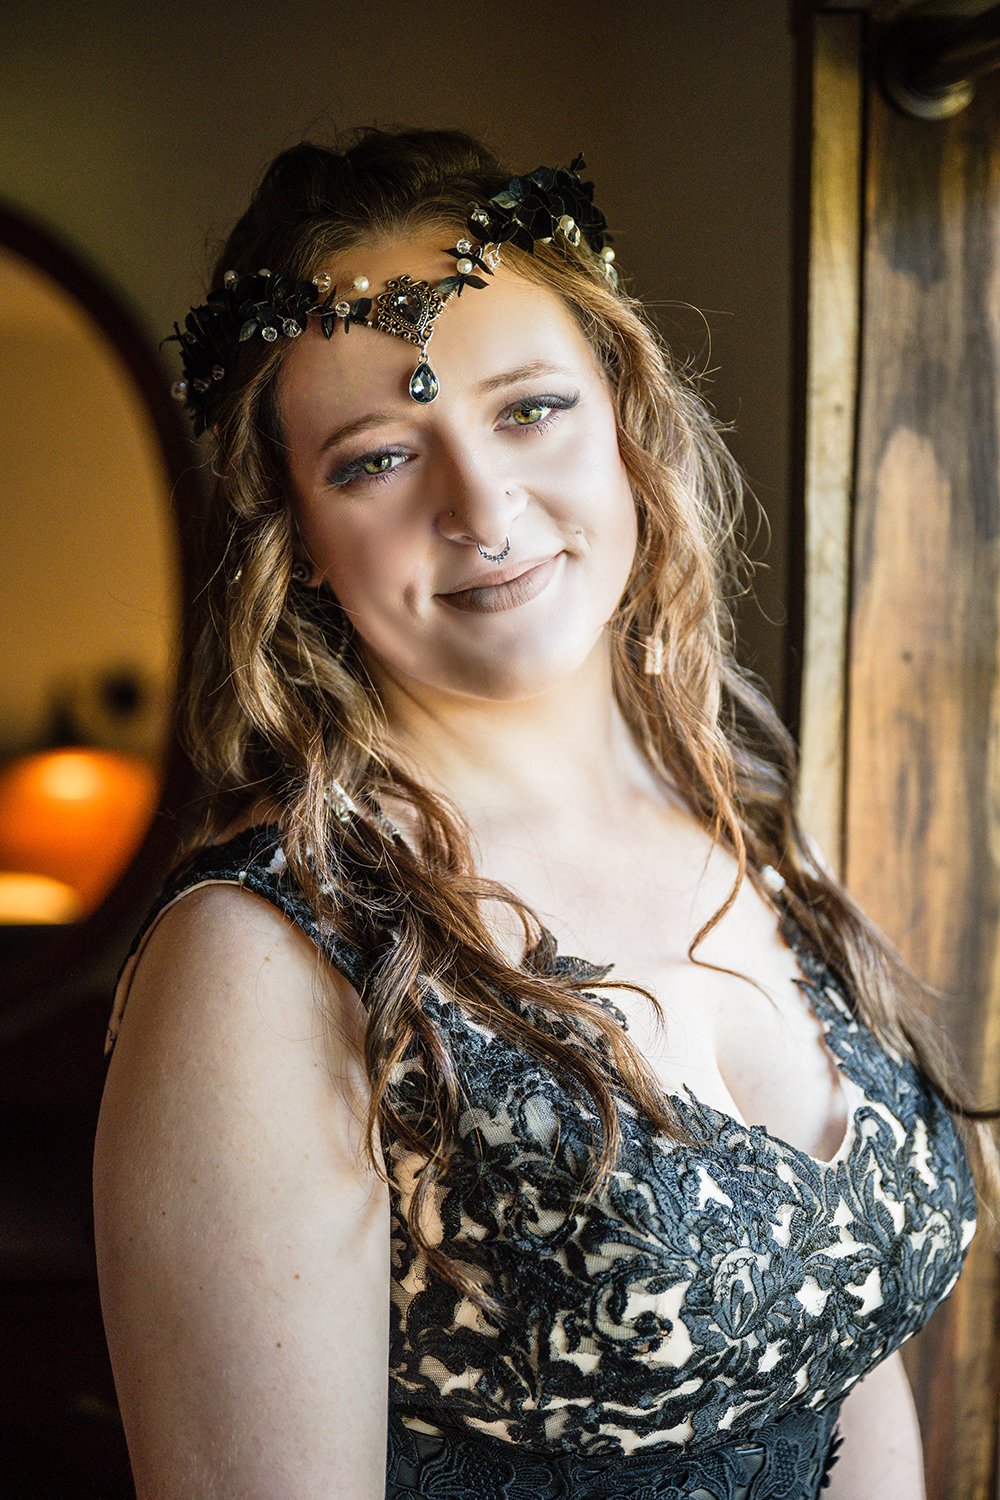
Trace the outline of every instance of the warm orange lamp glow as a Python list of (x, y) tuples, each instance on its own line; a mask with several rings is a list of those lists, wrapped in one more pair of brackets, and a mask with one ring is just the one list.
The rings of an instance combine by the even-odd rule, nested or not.
[(89, 747), (40, 752), (17, 759), (0, 772), (0, 870), (44, 876), (65, 884), (77, 894), (82, 915), (98, 905), (137, 848), (154, 812), (158, 793), (158, 775), (148, 763), (134, 756)]
[(83, 905), (77, 892), (67, 884), (47, 876), (35, 874), (0, 872), (0, 924), (43, 924), (66, 923), (78, 920), (83, 913)]

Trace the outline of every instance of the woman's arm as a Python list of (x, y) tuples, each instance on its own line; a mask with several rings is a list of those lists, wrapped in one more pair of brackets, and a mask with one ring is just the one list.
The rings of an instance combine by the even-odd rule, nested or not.
[(919, 1500), (925, 1500), (922, 1447), (917, 1412), (899, 1350), (879, 1364), (852, 1387), (844, 1401), (838, 1425), (844, 1440), (830, 1474), (829, 1500)]
[(328, 968), (308, 939), (272, 906), (233, 885), (196, 889), (162, 915), (136, 969), (102, 1104), (95, 1154), (95, 1217), (101, 1294), (109, 1345), (139, 1500), (374, 1500), (384, 1498), (388, 1362), (389, 1218), (387, 1190), (361, 1157), (367, 1082), (349, 1047), (325, 1042), (319, 1000), (355, 1035), (361, 1014), (354, 991)]

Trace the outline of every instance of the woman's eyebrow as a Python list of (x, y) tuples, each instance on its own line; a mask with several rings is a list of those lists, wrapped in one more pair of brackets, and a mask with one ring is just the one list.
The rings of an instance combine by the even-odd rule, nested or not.
[(545, 360), (533, 360), (487, 378), (476, 387), (478, 394), (485, 394), (498, 389), (524, 380), (552, 374), (572, 377), (577, 373)]
[(332, 447), (369, 429), (398, 418), (399, 412), (376, 412), (367, 414), (336, 429), (323, 441), (317, 452), (317, 457), (321, 457)]

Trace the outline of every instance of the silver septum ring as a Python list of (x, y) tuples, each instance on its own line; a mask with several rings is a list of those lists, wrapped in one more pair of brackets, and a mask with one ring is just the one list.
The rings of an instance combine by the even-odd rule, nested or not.
[(494, 554), (486, 550), (479, 544), (477, 544), (478, 552), (487, 560), (498, 563), (503, 561), (510, 551), (510, 542), (509, 537), (505, 537), (505, 543), (503, 548), (498, 553)]

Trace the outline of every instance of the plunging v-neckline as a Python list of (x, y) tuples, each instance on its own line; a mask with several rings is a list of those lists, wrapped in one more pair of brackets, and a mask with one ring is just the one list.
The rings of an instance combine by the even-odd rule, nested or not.
[[(662, 1088), (663, 1096), (683, 1112), (711, 1118), (734, 1126), (748, 1133), (751, 1138), (764, 1140), (813, 1164), (819, 1170), (833, 1170), (852, 1152), (857, 1134), (857, 1115), (864, 1102), (863, 1092), (846, 1073), (837, 1043), (834, 1008), (824, 992), (824, 981), (830, 977), (830, 969), (808, 944), (793, 916), (784, 904), (780, 890), (774, 893), (778, 930), (796, 957), (800, 973), (793, 981), (805, 994), (822, 1028), (827, 1047), (837, 1067), (843, 1101), (848, 1117), (843, 1139), (830, 1159), (816, 1157), (789, 1142), (762, 1124), (750, 1124), (739, 1113), (731, 1092), (727, 1089), (734, 1111), (721, 1110), (703, 1100), (686, 1084), (681, 1084), (677, 1092)], [(543, 960), (541, 973), (548, 964), (559, 970), (574, 968), (584, 977), (603, 976), (613, 965), (596, 964), (582, 957), (562, 953), (558, 941), (549, 929), (542, 924), (539, 942), (524, 959)], [(594, 1000), (615, 1012), (617, 1008), (609, 998), (594, 995)], [(390, 823), (387, 830), (394, 841), (405, 842), (399, 830)], [(259, 831), (281, 833), (277, 824), (265, 824)], [(851, 1092), (858, 1096), (852, 1105)]]
[[(847, 1121), (841, 1142), (829, 1159), (820, 1158), (791, 1143), (762, 1124), (750, 1124), (739, 1112), (728, 1085), (726, 1091), (733, 1104), (733, 1111), (723, 1110), (704, 1101), (684, 1082), (676, 1092), (662, 1087), (664, 1097), (683, 1112), (709, 1117), (747, 1132), (751, 1138), (760, 1139), (808, 1161), (820, 1170), (833, 1170), (851, 1154), (857, 1135), (857, 1115), (864, 1102), (863, 1092), (846, 1073), (836, 1039), (835, 1010), (825, 993), (824, 980), (830, 977), (829, 968), (806, 942), (794, 918), (781, 901), (780, 893), (775, 893), (777, 928), (795, 956), (800, 973), (792, 980), (806, 996), (810, 1008), (821, 1026), (826, 1047), (836, 1066)], [(543, 925), (541, 940), (532, 953), (533, 958), (541, 953), (556, 971), (574, 969), (584, 977), (603, 976), (613, 965), (600, 965), (580, 956), (564, 954), (554, 934)], [(594, 999), (624, 1020), (614, 1003), (607, 997), (592, 995)]]

